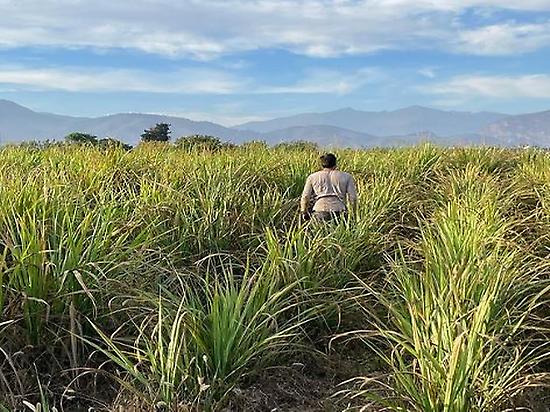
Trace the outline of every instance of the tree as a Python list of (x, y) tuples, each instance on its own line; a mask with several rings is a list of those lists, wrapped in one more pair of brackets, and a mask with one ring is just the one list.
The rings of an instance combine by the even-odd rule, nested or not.
[(99, 147), (104, 148), (121, 148), (125, 150), (131, 150), (132, 146), (121, 141), (113, 138), (105, 138), (98, 140), (98, 143)]
[(158, 123), (153, 127), (146, 130), (141, 135), (141, 142), (168, 142), (170, 139), (170, 124), (166, 123)]
[(97, 136), (85, 133), (79, 132), (73, 132), (65, 136), (65, 140), (69, 143), (78, 144), (88, 144), (95, 145), (99, 142)]
[(319, 147), (317, 143), (309, 141), (303, 140), (297, 140), (293, 141), (284, 142), (280, 143), (275, 146), (275, 149), (300, 150), (307, 151), (318, 151)]
[(205, 135), (200, 135), (196, 134), (198, 135), (185, 136), (178, 138), (175, 143), (177, 147), (186, 150), (199, 149), (197, 150), (215, 151), (231, 147), (232, 145), (228, 143), (224, 143), (218, 138), (213, 136)]
[(132, 149), (132, 146), (125, 143), (116, 139), (110, 137), (106, 138), (98, 139), (98, 137), (90, 134), (79, 132), (74, 132), (69, 134), (65, 138), (66, 142), (73, 144), (85, 144), (94, 146), (102, 148), (119, 147), (128, 150)]

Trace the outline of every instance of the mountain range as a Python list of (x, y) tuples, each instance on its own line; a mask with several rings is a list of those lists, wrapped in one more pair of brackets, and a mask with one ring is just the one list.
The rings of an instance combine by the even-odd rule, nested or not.
[(310, 113), (260, 122), (251, 122), (236, 127), (240, 129), (262, 132), (270, 132), (274, 130), (298, 126), (315, 125), (327, 125), (359, 131), (369, 134), (381, 136), (403, 135), (426, 130), (438, 135), (444, 135), (468, 133), (478, 130), (489, 123), (502, 119), (505, 115), (497, 113), (484, 112), (476, 113), (436, 110), (419, 106), (413, 106), (398, 110), (375, 112), (360, 111), (348, 108), (326, 113)]
[(212, 122), (196, 121), (180, 117), (137, 113), (126, 113), (95, 117), (74, 117), (34, 111), (8, 100), (0, 100), (0, 144), (30, 140), (59, 139), (71, 132), (78, 131), (92, 134), (102, 137), (112, 137), (136, 145), (143, 130), (162, 122), (170, 123), (173, 137), (197, 134), (212, 135), (238, 144), (248, 140), (264, 140), (271, 144), (295, 140), (309, 140), (324, 146), (339, 146), (360, 147), (412, 145), (427, 140), (444, 145), (468, 145), (483, 144), (505, 146), (532, 145), (550, 148), (550, 111), (518, 115), (507, 115), (503, 113), (447, 111), (418, 106), (413, 106), (393, 111), (361, 111), (349, 108), (323, 113), (309, 113), (263, 121), (251, 122), (231, 127), (226, 127)]

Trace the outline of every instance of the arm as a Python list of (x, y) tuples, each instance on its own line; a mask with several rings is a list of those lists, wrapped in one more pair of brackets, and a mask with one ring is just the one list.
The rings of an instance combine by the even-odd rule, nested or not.
[(347, 189), (347, 197), (349, 204), (349, 208), (352, 214), (355, 214), (357, 207), (357, 192), (356, 185), (354, 179), (350, 175), (350, 179), (348, 180)]
[(308, 211), (309, 201), (311, 197), (313, 194), (313, 188), (309, 176), (306, 180), (304, 188), (301, 196), (300, 205), (300, 211), (303, 213)]

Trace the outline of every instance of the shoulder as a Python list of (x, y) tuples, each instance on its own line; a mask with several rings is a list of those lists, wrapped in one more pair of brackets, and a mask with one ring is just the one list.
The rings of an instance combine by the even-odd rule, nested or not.
[(342, 171), (337, 171), (339, 172), (339, 176), (344, 179), (348, 180), (349, 179), (353, 179), (353, 176), (349, 173)]
[(309, 175), (308, 178), (308, 179), (312, 180), (310, 179), (315, 179), (319, 177), (322, 173), (321, 171), (316, 171), (318, 172), (315, 172)]

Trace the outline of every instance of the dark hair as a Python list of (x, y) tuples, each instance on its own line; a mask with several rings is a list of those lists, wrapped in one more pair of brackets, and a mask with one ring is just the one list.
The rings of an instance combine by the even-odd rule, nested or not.
[(337, 160), (335, 155), (331, 153), (323, 154), (320, 158), (321, 164), (323, 168), (333, 168), (337, 165)]

